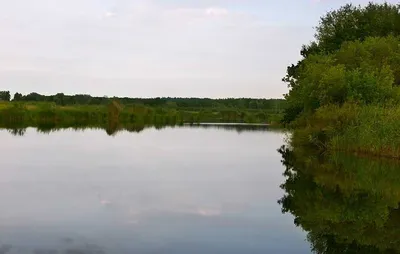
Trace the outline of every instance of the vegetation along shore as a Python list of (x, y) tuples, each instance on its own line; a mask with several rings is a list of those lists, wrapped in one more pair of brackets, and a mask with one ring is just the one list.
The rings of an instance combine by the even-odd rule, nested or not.
[(9, 91), (1, 91), (0, 96), (0, 124), (4, 126), (20, 124), (32, 126), (51, 124), (59, 126), (101, 125), (132, 124), (136, 126), (155, 125), (172, 125), (188, 123), (261, 123), (275, 125), (280, 123), (286, 100), (280, 99), (249, 99), (245, 98), (237, 99), (180, 98), (123, 98), (93, 97), (89, 95), (65, 95), (61, 93), (54, 95), (47, 96), (36, 93), (24, 95), (16, 93), (12, 97)]
[(299, 62), (288, 67), (286, 76), (283, 80), (288, 84), (290, 91), (286, 96), (287, 103), (282, 122), (294, 129), (291, 146), (310, 144), (323, 150), (334, 151), (348, 151), (368, 155), (400, 158), (400, 5), (370, 3), (365, 7), (346, 5), (339, 9), (328, 13), (322, 18), (316, 29), (315, 41), (303, 47), (301, 51), (302, 58)]

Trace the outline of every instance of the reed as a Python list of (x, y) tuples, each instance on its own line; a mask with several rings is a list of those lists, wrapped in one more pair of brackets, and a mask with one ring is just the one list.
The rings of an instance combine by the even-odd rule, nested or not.
[(156, 125), (172, 125), (188, 123), (214, 122), (217, 123), (225, 122), (232, 123), (269, 123), (278, 124), (280, 121), (280, 114), (261, 109), (248, 109), (226, 108), (216, 109), (205, 108), (187, 110), (187, 109), (177, 107), (173, 108), (167, 107), (151, 107), (138, 104), (129, 104), (125, 105), (121, 104), (117, 101), (112, 101), (105, 105), (72, 105), (62, 106), (52, 102), (4, 102), (0, 103), (0, 122), (5, 123), (27, 123), (34, 126), (45, 123), (53, 123), (58, 124), (62, 123), (75, 124), (102, 124), (111, 121), (125, 124), (134, 123), (145, 125), (149, 124)]
[(299, 119), (295, 123), (297, 129), (294, 132), (292, 141), (293, 145), (310, 145), (326, 150), (345, 151), (375, 156), (394, 158), (400, 159), (400, 106), (386, 105), (364, 105), (360, 106), (356, 104), (347, 103), (342, 106), (337, 106), (333, 105), (322, 107), (316, 111), (313, 115)]

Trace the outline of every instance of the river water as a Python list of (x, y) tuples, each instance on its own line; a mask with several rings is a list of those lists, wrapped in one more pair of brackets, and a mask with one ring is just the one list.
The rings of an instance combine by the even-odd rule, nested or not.
[(121, 131), (112, 136), (100, 129), (75, 130), (67, 129), (46, 133), (39, 132), (33, 128), (12, 131), (0, 129), (0, 152), (1, 156), (0, 181), (0, 253), (32, 253), (36, 254), (77, 253), (203, 254), (208, 253), (244, 254), (287, 253), (310, 253), (310, 245), (306, 239), (307, 233), (293, 223), (294, 218), (290, 213), (282, 214), (282, 206), (277, 202), (286, 194), (280, 186), (286, 179), (283, 175), (285, 168), (281, 162), (282, 156), (276, 150), (284, 143), (285, 133), (264, 128), (204, 127), (147, 128), (137, 133)]

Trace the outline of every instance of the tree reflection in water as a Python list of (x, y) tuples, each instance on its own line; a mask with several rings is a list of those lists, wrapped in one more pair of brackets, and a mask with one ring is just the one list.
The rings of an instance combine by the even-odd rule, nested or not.
[(396, 161), (374, 159), (339, 153), (322, 153), (307, 149), (303, 146), (290, 148), (283, 146), (279, 150), (282, 156), (282, 162), (286, 168), (284, 174), (286, 181), (280, 186), (286, 193), (278, 202), (281, 204), (283, 213), (291, 213), (295, 218), (294, 223), (309, 233), (307, 237), (314, 253), (400, 253), (400, 212), (398, 207), (400, 199), (400, 163)]
[(50, 133), (67, 129), (72, 129), (78, 131), (82, 131), (86, 129), (102, 129), (110, 136), (114, 136), (118, 134), (118, 132), (123, 131), (138, 133), (149, 128), (154, 128), (158, 130), (170, 127), (170, 128), (177, 127), (187, 128), (218, 129), (222, 129), (226, 131), (235, 131), (239, 134), (243, 132), (262, 132), (267, 130), (270, 131), (282, 132), (282, 129), (269, 127), (268, 125), (242, 124), (195, 124), (185, 125), (177, 124), (173, 125), (155, 124), (134, 123), (128, 124), (123, 124), (117, 121), (111, 120), (103, 124), (83, 124), (75, 125), (58, 123), (60, 124), (50, 123), (45, 124), (43, 123), (35, 126), (25, 125), (12, 125), (0, 126), (0, 130), (2, 128), (7, 129), (10, 134), (17, 136), (24, 136), (27, 128), (31, 127), (36, 129), (36, 131), (42, 134), (50, 134)]

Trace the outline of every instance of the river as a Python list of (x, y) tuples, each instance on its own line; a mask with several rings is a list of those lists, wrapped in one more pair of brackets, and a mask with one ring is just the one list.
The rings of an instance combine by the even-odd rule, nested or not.
[(260, 126), (256, 127), (209, 126), (185, 127), (149, 128), (134, 133), (122, 130), (109, 136), (103, 129), (63, 129), (50, 132), (37, 131), (33, 128), (17, 130), (0, 130), (1, 147), (0, 194), (0, 253), (42, 253), (95, 253), (186, 254), (223, 253), (230, 254), (253, 253), (310, 253), (310, 245), (306, 240), (306, 232), (293, 224), (294, 218), (290, 213), (283, 214), (281, 204), (277, 203), (286, 193), (280, 186), (285, 182), (284, 167), (277, 149), (283, 144), (286, 136), (284, 132)]

